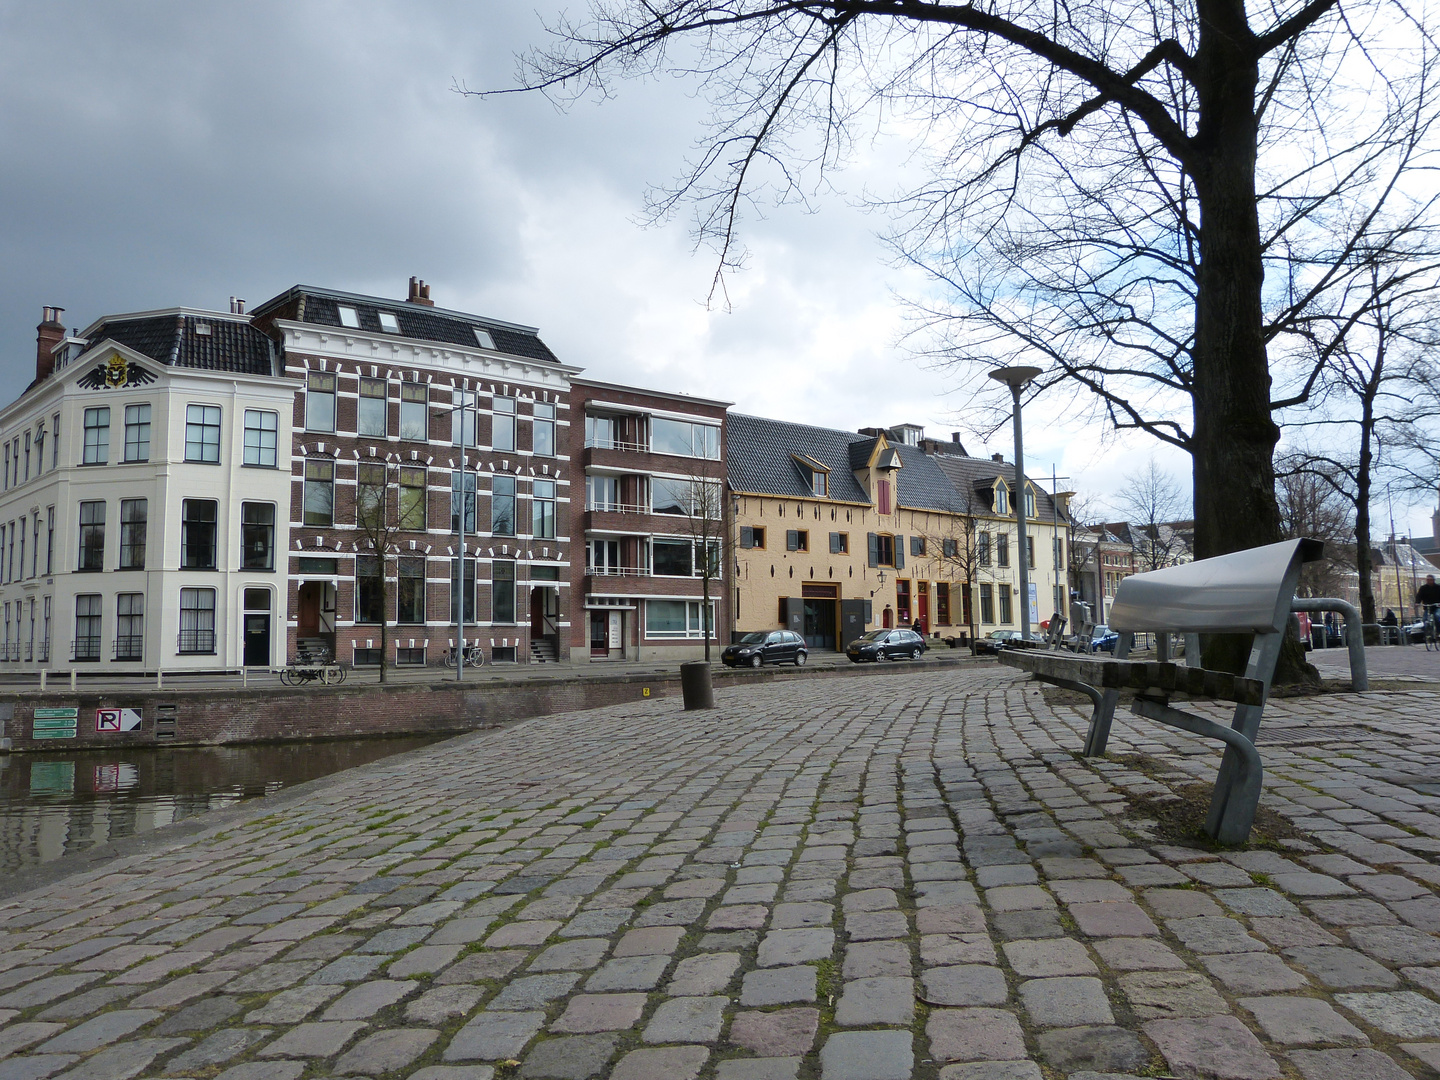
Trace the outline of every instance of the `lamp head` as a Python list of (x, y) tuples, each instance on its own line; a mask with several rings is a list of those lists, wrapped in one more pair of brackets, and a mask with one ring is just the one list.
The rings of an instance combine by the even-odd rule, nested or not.
[(998, 381), (1003, 382), (1010, 386), (1012, 390), (1018, 390), (1036, 378), (1043, 373), (1042, 369), (1029, 366), (1006, 366), (988, 372), (989, 377)]

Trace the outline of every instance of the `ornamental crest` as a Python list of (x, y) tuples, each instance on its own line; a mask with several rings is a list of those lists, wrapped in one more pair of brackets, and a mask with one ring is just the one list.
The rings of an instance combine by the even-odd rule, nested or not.
[(115, 389), (143, 385), (155, 381), (156, 376), (138, 364), (126, 361), (118, 352), (113, 352), (106, 363), (100, 364), (76, 381), (79, 386), (89, 389)]

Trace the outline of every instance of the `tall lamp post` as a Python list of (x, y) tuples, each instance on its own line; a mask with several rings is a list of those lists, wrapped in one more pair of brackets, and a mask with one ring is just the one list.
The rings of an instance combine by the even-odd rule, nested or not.
[(1022, 640), (1028, 644), (1030, 639), (1029, 583), (1029, 558), (1025, 520), (1025, 499), (1022, 426), (1020, 397), (1023, 388), (1042, 373), (1042, 369), (1028, 366), (1009, 366), (990, 371), (989, 377), (1008, 385), (1012, 394), (1015, 469), (1014, 486), (1014, 511), (1017, 527)]
[[(460, 402), (449, 409), (433, 410), (437, 416), (449, 412), (453, 421), (456, 413), (460, 413), (460, 480), (458, 496), (458, 576), (456, 621), (457, 625), (456, 681), (463, 681), (465, 664), (466, 548), (469, 472), (467, 452), (469, 441), (466, 424), (467, 410), (471, 414), (473, 423), (478, 423), (478, 396), (472, 391), (462, 388)], [(452, 490), (452, 500), (456, 497)]]

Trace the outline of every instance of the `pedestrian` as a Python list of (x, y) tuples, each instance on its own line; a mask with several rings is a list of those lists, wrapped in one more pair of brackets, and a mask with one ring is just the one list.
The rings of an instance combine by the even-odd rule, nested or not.
[(1381, 625), (1388, 626), (1398, 626), (1399, 622), (1398, 618), (1392, 609), (1387, 608), (1381, 621)]
[(921, 620), (917, 617), (914, 621), (911, 629), (918, 635), (923, 636), (923, 628)]

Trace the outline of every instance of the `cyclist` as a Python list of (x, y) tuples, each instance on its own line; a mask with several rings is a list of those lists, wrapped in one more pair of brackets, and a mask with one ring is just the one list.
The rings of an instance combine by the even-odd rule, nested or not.
[(1434, 622), (1440, 615), (1440, 585), (1436, 581), (1435, 574), (1430, 574), (1416, 592), (1415, 599), (1416, 605), (1422, 612), (1428, 628), (1434, 633), (1436, 628)]

